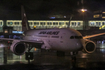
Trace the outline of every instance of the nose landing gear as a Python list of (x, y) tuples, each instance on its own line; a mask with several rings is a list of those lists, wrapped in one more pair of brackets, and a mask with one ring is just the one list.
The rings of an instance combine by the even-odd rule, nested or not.
[(70, 52), (71, 58), (73, 61), (76, 61), (76, 55), (79, 53), (77, 52)]
[(76, 61), (77, 60), (76, 55), (79, 53), (77, 52), (70, 52), (71, 56), (72, 66), (75, 67)]

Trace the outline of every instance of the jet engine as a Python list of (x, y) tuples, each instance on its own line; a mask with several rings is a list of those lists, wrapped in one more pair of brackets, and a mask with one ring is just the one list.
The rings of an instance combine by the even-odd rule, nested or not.
[(85, 53), (93, 53), (95, 51), (96, 47), (96, 44), (92, 41), (87, 39), (86, 38), (85, 43), (83, 46), (83, 50), (81, 50)]
[(23, 53), (26, 51), (26, 47), (25, 43), (21, 42), (17, 40), (14, 40), (11, 46), (10, 45), (10, 49), (14, 54), (19, 55), (25, 54)]

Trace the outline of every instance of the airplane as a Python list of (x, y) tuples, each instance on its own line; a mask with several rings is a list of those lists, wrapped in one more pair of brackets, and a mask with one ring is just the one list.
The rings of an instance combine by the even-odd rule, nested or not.
[(81, 33), (79, 31), (69, 28), (60, 28), (44, 29), (30, 29), (26, 15), (25, 11), (24, 10), (23, 5), (22, 8), (22, 30), (24, 31), (23, 35), (23, 39), (20, 40), (16, 39), (4, 38), (0, 38), (0, 40), (5, 41), (5, 43), (10, 42), (11, 42), (10, 49), (14, 54), (19, 55), (23, 55), (26, 51), (27, 48), (29, 52), (30, 52), (30, 51), (33, 47), (41, 49), (50, 50), (56, 50), (57, 52), (57, 54), (58, 56), (65, 53), (66, 52), (71, 52), (75, 53), (76, 52), (81, 51), (85, 53), (92, 53), (94, 52), (96, 48), (96, 44), (92, 41), (87, 38), (89, 38), (102, 35), (105, 34), (105, 33), (96, 34), (88, 36), (83, 37)]

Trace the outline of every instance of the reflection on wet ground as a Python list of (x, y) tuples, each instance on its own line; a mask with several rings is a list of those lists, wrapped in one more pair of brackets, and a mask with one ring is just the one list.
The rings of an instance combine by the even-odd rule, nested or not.
[[(17, 70), (21, 69), (30, 70), (78, 70), (76, 69), (84, 70), (88, 70), (92, 69), (99, 70), (99, 69), (101, 70), (105, 69), (105, 44), (97, 44), (97, 48), (95, 52), (91, 54), (79, 52), (78, 55), (76, 55), (77, 60), (76, 61), (72, 60), (70, 55), (67, 52), (65, 57), (57, 57), (55, 52), (50, 51), (46, 51), (40, 52), (40, 50), (36, 51), (34, 51), (34, 61), (33, 59), (29, 65), (28, 63), (25, 59), (25, 55), (19, 56), (14, 55), (14, 53), (12, 56), (14, 57), (9, 56), (7, 56), (12, 58), (7, 60), (7, 64), (3, 64), (3, 61), (0, 62), (1, 64), (0, 68), (3, 69), (8, 70), (8, 67), (11, 70)], [(0, 57), (0, 58), (4, 58), (2, 57)]]

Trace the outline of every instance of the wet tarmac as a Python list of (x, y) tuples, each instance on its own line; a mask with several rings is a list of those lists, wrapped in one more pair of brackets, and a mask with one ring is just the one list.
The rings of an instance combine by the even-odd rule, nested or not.
[(34, 51), (34, 60), (31, 60), (31, 62), (29, 65), (28, 62), (29, 61), (25, 60), (25, 55), (19, 56), (17, 56), (13, 54), (13, 57), (12, 58), (7, 60), (7, 64), (4, 64), (1, 60), (0, 70), (20, 70), (18, 69), (23, 70), (78, 70), (76, 69), (83, 70), (104, 70), (105, 68), (105, 43), (101, 44), (103, 43), (98, 43), (97, 46), (97, 48), (95, 52), (91, 54), (79, 52), (78, 51), (78, 55), (74, 56), (76, 57), (76, 61), (75, 61), (71, 59), (71, 55), (68, 54), (70, 53), (66, 53), (66, 56), (64, 57), (60, 57), (56, 56), (56, 52), (54, 51), (42, 51), (41, 53), (41, 50)]

